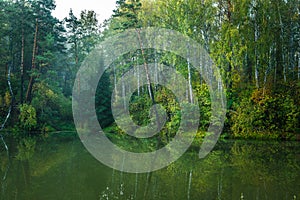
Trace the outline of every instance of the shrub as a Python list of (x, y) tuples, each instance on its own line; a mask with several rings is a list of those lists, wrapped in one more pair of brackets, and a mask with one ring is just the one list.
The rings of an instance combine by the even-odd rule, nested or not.
[(20, 112), (19, 119), (21, 123), (21, 125), (24, 129), (29, 130), (30, 130), (36, 127), (37, 126), (37, 122), (36, 111), (34, 107), (30, 105), (27, 104), (23, 104), (19, 106)]
[(268, 94), (262, 95), (262, 93), (258, 91), (253, 91), (251, 98), (244, 98), (239, 104), (235, 104), (233, 108), (236, 110), (230, 113), (231, 121), (231, 131), (235, 137), (243, 137), (266, 138), (289, 138), (295, 134), (299, 125), (298, 116), (299, 118), (299, 110), (294, 102), (293, 98), (288, 95), (272, 95)]

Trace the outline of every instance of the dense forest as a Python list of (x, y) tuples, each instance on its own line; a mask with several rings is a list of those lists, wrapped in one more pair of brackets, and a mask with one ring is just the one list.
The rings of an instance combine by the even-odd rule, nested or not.
[[(98, 43), (127, 29), (142, 29), (146, 27), (160, 27), (175, 30), (193, 39), (203, 46), (220, 70), (227, 97), (227, 116), (223, 133), (224, 137), (238, 138), (275, 139), (299, 139), (300, 127), (300, 0), (118, 0), (114, 14), (102, 24), (98, 22), (96, 12), (84, 10), (76, 17), (71, 10), (64, 20), (60, 21), (52, 15), (55, 5), (55, 0), (0, 0), (0, 123), (6, 121), (8, 110), (11, 115), (4, 127), (14, 132), (30, 131), (35, 133), (65, 130), (74, 130), (72, 110), (72, 90), (77, 71), (86, 57)], [(190, 82), (186, 87), (186, 101), (192, 101), (191, 90), (198, 97), (200, 110), (199, 134), (203, 133), (209, 125), (211, 113), (211, 102), (208, 88), (202, 77), (191, 68), (189, 62), (169, 52), (158, 52), (148, 49), (146, 59), (142, 51), (132, 52), (115, 61), (99, 82), (96, 97), (96, 106), (99, 122), (108, 132), (122, 135), (122, 131), (116, 125), (112, 116), (110, 105), (112, 89), (120, 77), (133, 66), (145, 62), (154, 62), (159, 70), (163, 70), (161, 64), (172, 66)], [(163, 104), (168, 116), (168, 120), (161, 133), (167, 142), (181, 119), (178, 104), (168, 89), (153, 84), (149, 91), (148, 85), (140, 85), (139, 89), (134, 93), (129, 106), (132, 119), (141, 126), (149, 123), (148, 111), (154, 101)]]

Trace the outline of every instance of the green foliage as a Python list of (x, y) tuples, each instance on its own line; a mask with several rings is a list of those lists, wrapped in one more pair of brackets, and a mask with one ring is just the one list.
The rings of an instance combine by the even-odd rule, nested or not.
[(31, 130), (37, 126), (37, 122), (36, 109), (31, 105), (25, 104), (23, 104), (19, 106), (20, 112), (19, 119), (22, 127), (27, 130)]
[(199, 104), (200, 116), (200, 130), (205, 131), (206, 131), (208, 127), (210, 122), (211, 112), (211, 101), (209, 91), (207, 85), (203, 84), (202, 85), (198, 85), (196, 88), (196, 95), (198, 99)]
[[(299, 10), (299, 0), (282, 1), (222, 0), (189, 1), (177, 0), (118, 0), (112, 17), (106, 21), (102, 33), (95, 11), (83, 10), (77, 18), (71, 9), (69, 15), (61, 22), (50, 15), (55, 6), (54, 0), (40, 1), (9, 1), (0, 1), (0, 72), (0, 119), (4, 117), (12, 99), (7, 89), (6, 79), (7, 69), (11, 65), (12, 84), (15, 95), (13, 102), (21, 108), (20, 116), (13, 117), (12, 124), (20, 118), (22, 128), (30, 130), (61, 130), (72, 126), (71, 96), (75, 75), (81, 63), (98, 42), (110, 36), (130, 28), (141, 28), (151, 26), (162, 27), (176, 30), (200, 43), (213, 59), (215, 64), (219, 67), (227, 94), (229, 112), (225, 131), (230, 131), (234, 137), (292, 138), (299, 132), (300, 120), (299, 108), (300, 104), (300, 69), (298, 65), (300, 61)], [(193, 89), (199, 101), (200, 115), (200, 133), (205, 132), (211, 120), (211, 102), (208, 88), (201, 78), (184, 59), (170, 52), (163, 52), (144, 48), (145, 55), (139, 50), (119, 57), (112, 65), (113, 70), (107, 70), (98, 85), (95, 101), (98, 120), (103, 127), (110, 127), (114, 122), (110, 107), (112, 89), (115, 83), (129, 68), (148, 63), (164, 64), (175, 67), (177, 71), (187, 79), (192, 78), (188, 86), (176, 84), (176, 77), (172, 77), (175, 86), (185, 88), (187, 97), (186, 102), (190, 101), (188, 90)], [(175, 97), (166, 88), (154, 86), (155, 101), (164, 107), (168, 119), (161, 134), (167, 142), (175, 133), (181, 121), (181, 112)], [(152, 105), (146, 86), (140, 85), (140, 94), (134, 93), (129, 104), (132, 120), (142, 126), (150, 123), (149, 110)], [(30, 97), (24, 105), (25, 89), (31, 91)], [(12, 112), (15, 116), (19, 113)], [(36, 49), (32, 49), (35, 43)], [(30, 115), (24, 115), (28, 111)]]
[(139, 97), (135, 95), (135, 96), (132, 97), (130, 103), (129, 108), (131, 115), (133, 121), (138, 125), (143, 126), (148, 125), (150, 121), (149, 116), (149, 111), (151, 104), (148, 94), (143, 94), (143, 95)]
[(292, 98), (288, 95), (270, 95), (268, 94), (262, 95), (260, 90), (253, 92), (251, 99), (243, 99), (241, 103), (234, 106), (235, 111), (231, 113), (231, 119), (232, 123), (231, 130), (235, 137), (270, 138), (279, 139), (277, 138), (290, 139), (295, 133), (296, 135), (299, 125), (299, 109), (295, 104)]
[[(58, 91), (53, 90), (50, 86), (44, 83), (36, 83), (33, 90), (34, 96), (32, 101), (32, 105), (36, 110), (39, 124), (39, 128), (46, 129), (42, 128), (48, 126), (52, 127), (57, 130), (61, 130), (61, 126), (65, 123), (71, 123), (72, 119), (71, 100), (70, 98), (65, 97)], [(46, 128), (50, 130), (52, 128)]]
[(0, 94), (0, 115), (1, 113), (0, 117), (1, 115), (0, 120), (3, 116), (3, 118), (6, 117), (7, 111), (9, 107), (11, 104), (11, 96), (9, 92), (7, 90), (4, 94), (4, 96), (1, 96)]
[(4, 97), (4, 102), (6, 106), (9, 106), (11, 103), (11, 96), (9, 92), (7, 90)]
[(124, 30), (132, 28), (139, 28), (140, 26), (138, 17), (138, 13), (140, 10), (142, 5), (140, 2), (140, 0), (119, 0), (115, 3), (117, 4), (117, 8), (118, 9), (114, 10), (114, 16), (113, 14), (114, 19), (118, 25), (113, 28), (116, 30)]

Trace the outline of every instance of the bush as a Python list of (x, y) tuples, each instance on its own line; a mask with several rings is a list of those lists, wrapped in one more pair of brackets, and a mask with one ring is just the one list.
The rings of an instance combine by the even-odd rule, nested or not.
[(261, 91), (258, 90), (253, 92), (251, 97), (243, 99), (240, 104), (235, 104), (234, 107), (235, 111), (231, 112), (231, 129), (233, 136), (238, 137), (271, 138), (281, 138), (288, 139), (296, 134), (299, 123), (298, 119), (299, 115), (299, 110), (294, 102), (293, 98), (288, 95), (273, 95), (267, 94), (263, 95)]
[(58, 91), (56, 91), (46, 84), (44, 83), (36, 83), (33, 90), (34, 92), (34, 97), (32, 101), (32, 105), (36, 110), (38, 120), (38, 124), (40, 124), (40, 127), (37, 127), (41, 130), (45, 130), (44, 127), (52, 127), (47, 130), (53, 130), (53, 128), (57, 130), (62, 130), (61, 127), (67, 123), (71, 123), (73, 118), (72, 117), (72, 108), (71, 99), (64, 96)]
[(20, 122), (22, 127), (27, 130), (31, 130), (37, 126), (37, 122), (36, 111), (34, 107), (30, 105), (24, 104), (23, 104), (19, 106), (20, 111), (20, 115), (19, 116)]

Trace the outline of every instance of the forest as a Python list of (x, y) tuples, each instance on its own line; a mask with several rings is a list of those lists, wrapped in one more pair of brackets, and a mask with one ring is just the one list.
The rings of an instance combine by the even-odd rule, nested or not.
[[(72, 112), (72, 90), (76, 74), (82, 63), (99, 42), (109, 39), (110, 37), (128, 29), (139, 30), (148, 27), (159, 27), (177, 31), (201, 44), (208, 53), (220, 71), (227, 98), (227, 113), (222, 137), (229, 138), (300, 140), (300, 0), (118, 0), (113, 15), (103, 23), (99, 23), (96, 13), (91, 10), (83, 10), (79, 16), (75, 16), (71, 10), (64, 20), (59, 20), (51, 14), (56, 5), (54, 0), (0, 0), (0, 122), (3, 128), (17, 134), (31, 133), (35, 135), (49, 132), (75, 130)], [(162, 65), (174, 66), (177, 71), (190, 82), (186, 87), (186, 102), (193, 101), (190, 95), (192, 91), (199, 101), (200, 123), (198, 129), (200, 138), (209, 126), (211, 114), (211, 102), (207, 84), (195, 70), (191, 69), (189, 61), (169, 52), (158, 52), (150, 49), (145, 52), (147, 56), (141, 50), (124, 55), (116, 60), (104, 74), (99, 82), (95, 99), (98, 121), (112, 137), (123, 137), (123, 132), (117, 126), (113, 118), (110, 106), (112, 91), (118, 79), (133, 66), (147, 62), (155, 62), (158, 70), (162, 70)], [(162, 104), (167, 112), (168, 120), (160, 134), (163, 142), (169, 141), (180, 121), (180, 114), (178, 104), (169, 89), (151, 84), (150, 88), (145, 84), (140, 86), (131, 98), (129, 108), (133, 121), (140, 125), (147, 125), (149, 121), (148, 112), (154, 101)]]

